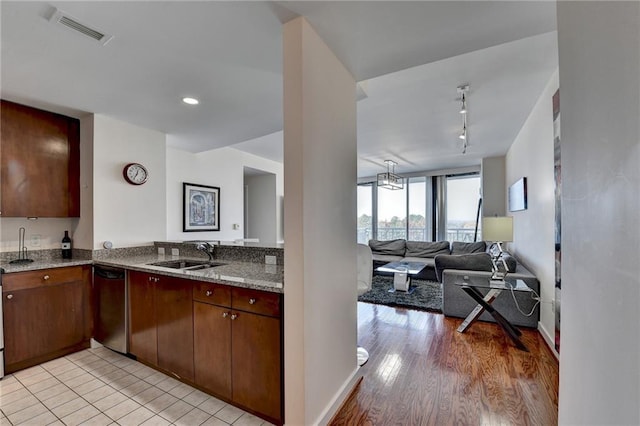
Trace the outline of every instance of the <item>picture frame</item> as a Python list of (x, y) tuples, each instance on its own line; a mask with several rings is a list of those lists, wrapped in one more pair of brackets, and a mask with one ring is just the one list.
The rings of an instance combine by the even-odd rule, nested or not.
[(517, 181), (509, 187), (508, 196), (508, 201), (509, 211), (512, 212), (524, 210), (528, 209), (527, 190), (527, 177), (523, 177)]
[(220, 188), (212, 186), (183, 182), (183, 232), (190, 232), (220, 231)]

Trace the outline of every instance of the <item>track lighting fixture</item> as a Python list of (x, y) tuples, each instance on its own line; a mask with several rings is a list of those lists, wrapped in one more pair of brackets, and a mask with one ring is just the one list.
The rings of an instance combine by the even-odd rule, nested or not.
[(462, 153), (465, 154), (468, 146), (469, 141), (468, 132), (467, 120), (468, 116), (467, 95), (469, 88), (469, 84), (464, 84), (457, 87), (457, 91), (461, 96), (461, 107), (459, 112), (462, 116), (463, 125), (461, 133), (459, 135), (459, 139), (463, 140), (462, 147)]
[(465, 114), (467, 113), (466, 96), (464, 92), (462, 94), (462, 105), (460, 110), (460, 114)]

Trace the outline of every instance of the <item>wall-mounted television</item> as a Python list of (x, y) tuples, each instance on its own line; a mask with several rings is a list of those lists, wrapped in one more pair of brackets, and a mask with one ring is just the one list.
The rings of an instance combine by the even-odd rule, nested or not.
[(508, 204), (510, 212), (518, 211), (527, 209), (527, 177), (523, 177), (517, 181), (509, 187), (508, 198)]

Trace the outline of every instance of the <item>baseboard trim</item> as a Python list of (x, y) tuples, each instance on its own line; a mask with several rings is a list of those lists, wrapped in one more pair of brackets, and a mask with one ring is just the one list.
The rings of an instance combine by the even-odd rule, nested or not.
[(360, 382), (363, 378), (363, 374), (361, 371), (361, 367), (357, 367), (354, 371), (349, 379), (345, 383), (341, 389), (334, 398), (330, 406), (326, 409), (324, 411), (319, 418), (320, 419), (312, 424), (316, 425), (327, 425), (339, 410), (344, 402), (354, 389)]
[(539, 332), (542, 336), (550, 350), (558, 361), (559, 361), (559, 353), (556, 351), (555, 346), (555, 340), (548, 332), (541, 322), (538, 322), (538, 330)]

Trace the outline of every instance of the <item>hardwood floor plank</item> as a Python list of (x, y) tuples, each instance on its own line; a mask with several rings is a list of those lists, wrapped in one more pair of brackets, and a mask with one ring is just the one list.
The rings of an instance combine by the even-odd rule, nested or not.
[(536, 329), (522, 329), (522, 340), (531, 352), (519, 351), (497, 325), (478, 321), (462, 334), (455, 330), (463, 320), (432, 313), (358, 302), (359, 343), (370, 352), (370, 360), (362, 368), (364, 378), (331, 421), (332, 425), (557, 425), (558, 389), (558, 363)]

